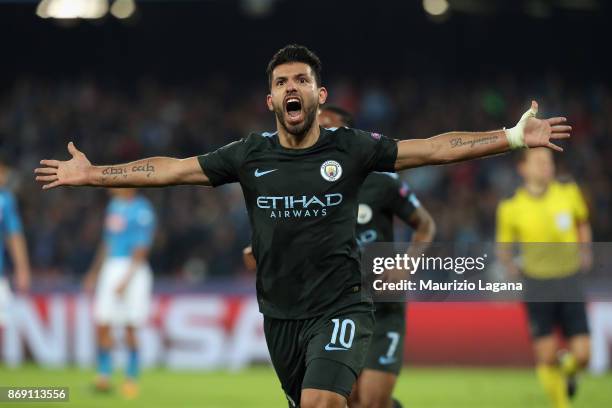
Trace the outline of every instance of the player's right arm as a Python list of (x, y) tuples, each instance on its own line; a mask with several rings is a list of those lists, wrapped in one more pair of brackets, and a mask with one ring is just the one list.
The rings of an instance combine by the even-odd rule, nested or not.
[(210, 181), (202, 169), (197, 157), (181, 159), (166, 157), (154, 157), (123, 164), (102, 166), (93, 166), (85, 155), (70, 142), (67, 147), (72, 158), (66, 161), (52, 160), (44, 160), (40, 162), (42, 167), (35, 169), (36, 180), (43, 183), (43, 189), (48, 189), (60, 186), (87, 186), (110, 187), (156, 187), (185, 184), (204, 185), (210, 185)]
[(102, 266), (103, 262), (106, 257), (107, 253), (107, 249), (105, 244), (101, 243), (98, 248), (94, 257), (94, 259), (88, 271), (85, 276), (83, 283), (84, 290), (87, 292), (92, 292), (95, 286), (96, 281)]
[(512, 221), (514, 217), (512, 205), (509, 201), (503, 201), (498, 205), (496, 217), (496, 243), (497, 241), (496, 253), (497, 257), (511, 278), (517, 278), (520, 276), (520, 272), (513, 259), (513, 244), (516, 240), (515, 231)]
[(256, 270), (256, 260), (253, 253), (252, 245), (249, 245), (243, 249), (243, 262), (247, 270), (252, 272)]

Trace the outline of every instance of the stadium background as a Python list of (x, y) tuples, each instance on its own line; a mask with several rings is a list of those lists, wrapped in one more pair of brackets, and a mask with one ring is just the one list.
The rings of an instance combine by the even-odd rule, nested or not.
[[(610, 6), (605, 0), (511, 1), (454, 0), (445, 14), (436, 17), (424, 11), (422, 1), (347, 2), (339, 1), (236, 0), (232, 1), (140, 1), (134, 14), (123, 20), (108, 15), (97, 20), (39, 18), (35, 13), (38, 2), (0, 2), (0, 38), (4, 38), (0, 68), (0, 137), (2, 152), (16, 167), (8, 183), (18, 196), (34, 271), (33, 296), (18, 300), (19, 324), (4, 331), (3, 361), (14, 366), (33, 361), (40, 366), (90, 365), (94, 358), (87, 299), (80, 295), (80, 282), (98, 244), (107, 194), (97, 189), (62, 189), (42, 194), (31, 173), (41, 157), (66, 157), (65, 144), (71, 140), (95, 163), (115, 163), (151, 155), (190, 156), (209, 151), (255, 130), (272, 130), (275, 122), (263, 103), (267, 85), (265, 66), (273, 52), (289, 42), (305, 43), (320, 55), (331, 102), (347, 108), (357, 116), (357, 127), (379, 131), (396, 138), (421, 138), (453, 129), (476, 130), (512, 126), (533, 98), (540, 102), (542, 116), (567, 115), (575, 130), (564, 154), (557, 155), (560, 177), (574, 177), (583, 189), (591, 211), (595, 241), (610, 241), (612, 234), (611, 206), (612, 110), (611, 60), (608, 54)], [(267, 359), (252, 295), (252, 277), (242, 266), (240, 255), (250, 233), (240, 189), (236, 185), (215, 189), (184, 187), (144, 191), (154, 203), (160, 222), (152, 256), (158, 294), (153, 318), (145, 336), (149, 365), (183, 369), (238, 369)], [(526, 366), (532, 362), (523, 310), (516, 304), (477, 304), (449, 305), (419, 304), (409, 308), (408, 360), (419, 365), (469, 365)], [(512, 154), (493, 159), (446, 167), (417, 169), (403, 174), (437, 221), (437, 241), (492, 241), (496, 204), (517, 186)], [(591, 305), (593, 314), (609, 326), (601, 353), (607, 352), (612, 341), (609, 305)], [(409, 240), (409, 232), (398, 225), (397, 241)], [(609, 358), (603, 354), (594, 370), (605, 371)], [(279, 392), (271, 376), (270, 393)]]

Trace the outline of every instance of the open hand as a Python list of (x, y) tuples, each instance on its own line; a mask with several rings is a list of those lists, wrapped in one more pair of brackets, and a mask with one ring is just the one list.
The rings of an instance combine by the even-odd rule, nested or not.
[(85, 185), (88, 183), (88, 172), (92, 166), (85, 154), (79, 151), (71, 141), (67, 147), (69, 152), (73, 157), (69, 160), (65, 161), (51, 160), (41, 160), (42, 167), (35, 169), (36, 181), (44, 183), (42, 189), (49, 189), (64, 185), (74, 186)]
[(571, 126), (565, 125), (567, 119), (564, 117), (557, 117), (546, 119), (537, 119), (538, 105), (536, 101), (532, 101), (531, 107), (521, 118), (516, 127), (523, 129), (524, 144), (528, 147), (546, 147), (562, 153), (562, 148), (551, 141), (570, 138)]

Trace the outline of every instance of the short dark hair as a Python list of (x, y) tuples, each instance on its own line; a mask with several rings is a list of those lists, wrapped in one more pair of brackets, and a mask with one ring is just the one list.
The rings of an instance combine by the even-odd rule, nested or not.
[(310, 66), (314, 74), (317, 86), (321, 86), (321, 77), (322, 65), (320, 60), (316, 54), (307, 48), (307, 47), (295, 44), (291, 44), (284, 47), (276, 52), (268, 64), (267, 71), (269, 85), (271, 88), (272, 82), (272, 72), (277, 66), (288, 63), (297, 62), (304, 63)]
[(352, 114), (346, 110), (336, 105), (329, 105), (327, 104), (320, 107), (321, 111), (329, 111), (339, 115), (344, 123), (347, 127), (354, 127), (354, 118)]

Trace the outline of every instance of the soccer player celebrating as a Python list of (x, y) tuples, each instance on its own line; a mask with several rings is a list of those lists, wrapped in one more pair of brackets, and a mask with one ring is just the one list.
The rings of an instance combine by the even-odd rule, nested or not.
[[(360, 191), (358, 200), (359, 204), (357, 223), (357, 238), (360, 245), (364, 246), (372, 242), (393, 242), (393, 219), (394, 215), (412, 227), (414, 231), (412, 238), (414, 243), (418, 243), (420, 251), (426, 249), (426, 244), (433, 240), (435, 233), (435, 224), (429, 212), (424, 208), (406, 183), (400, 181), (395, 173), (371, 173), (366, 179)], [(363, 370), (359, 376), (349, 400), (349, 407), (354, 408), (362, 407), (375, 408), (401, 408), (401, 403), (391, 397), (403, 362), (403, 348), (405, 333), (405, 303), (377, 303), (375, 314), (375, 327)], [(331, 105), (323, 105), (319, 111), (319, 124), (325, 128), (354, 127), (352, 115), (342, 108)], [(252, 246), (247, 246), (243, 252), (245, 266), (250, 270), (255, 270), (256, 261), (252, 253)]]
[(155, 224), (155, 215), (149, 202), (145, 197), (138, 195), (135, 189), (111, 189), (113, 197), (107, 208), (105, 223), (104, 237), (85, 279), (85, 287), (89, 292), (95, 287), (94, 318), (96, 325), (98, 352), (96, 390), (105, 391), (110, 390), (110, 377), (112, 373), (112, 364), (111, 351), (113, 347), (112, 326), (125, 327), (128, 356), (125, 374), (126, 378), (122, 388), (123, 395), (130, 399), (138, 395), (139, 358), (138, 351), (137, 329), (146, 323), (149, 314), (152, 286), (152, 273), (147, 261), (149, 250), (154, 236)]
[(327, 91), (321, 84), (321, 63), (316, 55), (303, 46), (291, 45), (277, 51), (268, 65), (269, 93), (266, 100), (268, 109), (276, 115), (276, 133), (254, 133), (206, 155), (182, 159), (155, 157), (121, 165), (95, 166), (71, 142), (68, 146), (72, 159), (67, 161), (43, 160), (35, 173), (46, 189), (65, 185), (118, 187), (161, 186), (188, 184), (215, 186), (238, 181), (243, 190), (253, 232), (252, 237), (253, 252), (257, 261), (257, 295), (260, 309), (264, 316), (264, 329), (273, 364), (290, 405), (296, 407), (344, 407), (353, 385), (364, 364), (374, 325), (373, 306), (362, 294), (359, 258), (355, 234), (359, 190), (366, 176), (373, 171), (391, 171), (432, 164), (450, 163), (497, 154), (522, 146), (545, 146), (561, 151), (551, 140), (569, 137), (570, 126), (563, 125), (565, 118), (535, 119), (536, 102), (512, 129), (486, 132), (453, 132), (426, 139), (398, 141), (377, 134), (346, 128), (329, 130), (319, 127), (317, 111), (327, 98)]
[(12, 296), (8, 280), (4, 274), (4, 247), (3, 243), (5, 243), (13, 262), (15, 274), (14, 275), (16, 289), (20, 292), (24, 292), (28, 290), (30, 285), (30, 268), (26, 243), (24, 236), (15, 198), (11, 192), (5, 188), (10, 171), (10, 168), (6, 159), (0, 156), (0, 328), (2, 328), (7, 317), (8, 309)]
[[(555, 181), (554, 161), (550, 150), (539, 148), (521, 152), (518, 170), (524, 185), (517, 190), (512, 198), (503, 201), (498, 205), (496, 238), (499, 243), (541, 243), (523, 246), (523, 259), (522, 272), (527, 278), (526, 285), (532, 287), (548, 286), (546, 282), (557, 283), (561, 280), (567, 280), (569, 287), (574, 287), (571, 278), (581, 270), (586, 271), (593, 264), (589, 245), (575, 246), (562, 244), (546, 248), (545, 243), (591, 243), (591, 230), (588, 220), (588, 210), (578, 187), (574, 182), (562, 183)], [(584, 302), (530, 302), (526, 304), (533, 338), (538, 378), (556, 408), (566, 408), (570, 406), (569, 400), (576, 391), (575, 374), (589, 363), (590, 348), (589, 333)], [(512, 252), (510, 246), (502, 246), (499, 252), (500, 258), (512, 275), (519, 275), (519, 270), (512, 260)], [(559, 325), (568, 341), (570, 352), (559, 353), (559, 345), (553, 329)], [(547, 262), (545, 258), (554, 258), (555, 262)], [(545, 248), (535, 248), (536, 244)]]

